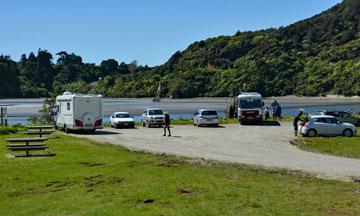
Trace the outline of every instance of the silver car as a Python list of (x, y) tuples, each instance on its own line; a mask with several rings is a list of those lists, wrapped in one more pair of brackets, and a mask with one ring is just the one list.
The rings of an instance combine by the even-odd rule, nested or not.
[(154, 125), (161, 126), (165, 124), (165, 118), (163, 110), (160, 108), (148, 108), (150, 109), (146, 109), (142, 115), (141, 122), (143, 127), (147, 126), (149, 128)]
[(299, 127), (299, 132), (305, 136), (314, 137), (319, 135), (326, 136), (336, 136), (340, 135), (344, 136), (351, 137), (357, 133), (356, 128), (353, 124), (345, 123), (343, 123), (334, 117), (333, 116), (323, 115), (318, 115), (314, 116), (311, 116), (310, 120), (303, 126)]
[(219, 117), (218, 113), (214, 110), (208, 109), (200, 109), (194, 114), (193, 118), (193, 122), (194, 126), (198, 126), (199, 127), (203, 125), (209, 125), (218, 126), (219, 122)]

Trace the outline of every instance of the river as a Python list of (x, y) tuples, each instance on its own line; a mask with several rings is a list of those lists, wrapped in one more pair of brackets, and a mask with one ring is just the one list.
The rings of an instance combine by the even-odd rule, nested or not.
[[(104, 122), (108, 122), (108, 117), (112, 112), (119, 111), (126, 111), (134, 115), (135, 121), (140, 121), (140, 116), (144, 109), (152, 107), (157, 108), (162, 108), (170, 113), (173, 119), (184, 118), (192, 118), (193, 113), (195, 113), (198, 108), (208, 108), (217, 110), (222, 117), (225, 116), (225, 112), (230, 103), (231, 99), (227, 98), (205, 98), (183, 99), (162, 99), (161, 102), (153, 102), (152, 99), (146, 98), (137, 99), (117, 98), (104, 98), (103, 103)], [(297, 114), (299, 108), (303, 108), (309, 113), (315, 113), (320, 110), (345, 110), (349, 111), (360, 112), (360, 98), (330, 97), (300, 97), (288, 96), (290, 97), (264, 98), (265, 106), (269, 106), (275, 99), (282, 105), (282, 116), (293, 116)], [(26, 124), (28, 123), (27, 119), (32, 116), (37, 116), (41, 114), (37, 111), (42, 108), (42, 104), (43, 99), (0, 99), (0, 106), (8, 106), (8, 121), (9, 125), (18, 124)]]

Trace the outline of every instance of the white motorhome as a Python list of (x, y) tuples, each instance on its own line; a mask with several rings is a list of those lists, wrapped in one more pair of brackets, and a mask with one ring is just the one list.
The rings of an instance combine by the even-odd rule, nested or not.
[(103, 129), (102, 99), (102, 95), (93, 95), (73, 94), (70, 92), (64, 92), (63, 95), (56, 96), (56, 114), (55, 119), (56, 127), (63, 129), (67, 132), (71, 130), (85, 130), (93, 132), (97, 129)]
[(264, 103), (263, 103), (261, 94), (255, 92), (251, 92), (249, 93), (241, 93), (238, 97), (238, 118), (241, 124), (250, 122), (255, 123), (261, 123), (261, 122), (263, 118), (263, 109)]

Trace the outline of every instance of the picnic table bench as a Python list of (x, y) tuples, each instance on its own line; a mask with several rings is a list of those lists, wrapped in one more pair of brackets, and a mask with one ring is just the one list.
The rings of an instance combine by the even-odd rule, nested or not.
[(49, 130), (54, 128), (52, 127), (54, 126), (27, 126), (27, 131), (25, 131), (25, 134), (32, 135), (39, 135), (39, 137), (42, 137), (42, 135), (47, 135), (55, 132), (55, 130)]
[(30, 151), (40, 150), (44, 150), (48, 148), (48, 146), (44, 144), (31, 144), (29, 143), (36, 142), (43, 142), (49, 139), (45, 138), (42, 138), (38, 137), (40, 138), (9, 138), (5, 141), (12, 143), (26, 143), (24, 144), (7, 145), (7, 148), (12, 151), (24, 151), (27, 153), (23, 154), (11, 154), (15, 157), (21, 157), (40, 156), (54, 156), (54, 154), (48, 153), (49, 152), (35, 153), (30, 153)]

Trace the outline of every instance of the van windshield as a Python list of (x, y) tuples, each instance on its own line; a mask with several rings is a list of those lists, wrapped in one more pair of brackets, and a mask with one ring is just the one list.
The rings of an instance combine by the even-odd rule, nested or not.
[(202, 114), (202, 115), (206, 116), (211, 115), (217, 115), (217, 112), (216, 111), (208, 110), (207, 111), (203, 111)]
[(117, 113), (116, 118), (129, 118), (132, 117), (128, 114), (118, 114)]
[(149, 115), (163, 115), (163, 111), (161, 110), (149, 110)]
[(239, 108), (244, 109), (253, 109), (260, 108), (262, 107), (261, 102), (262, 101), (258, 98), (242, 98), (240, 99)]

